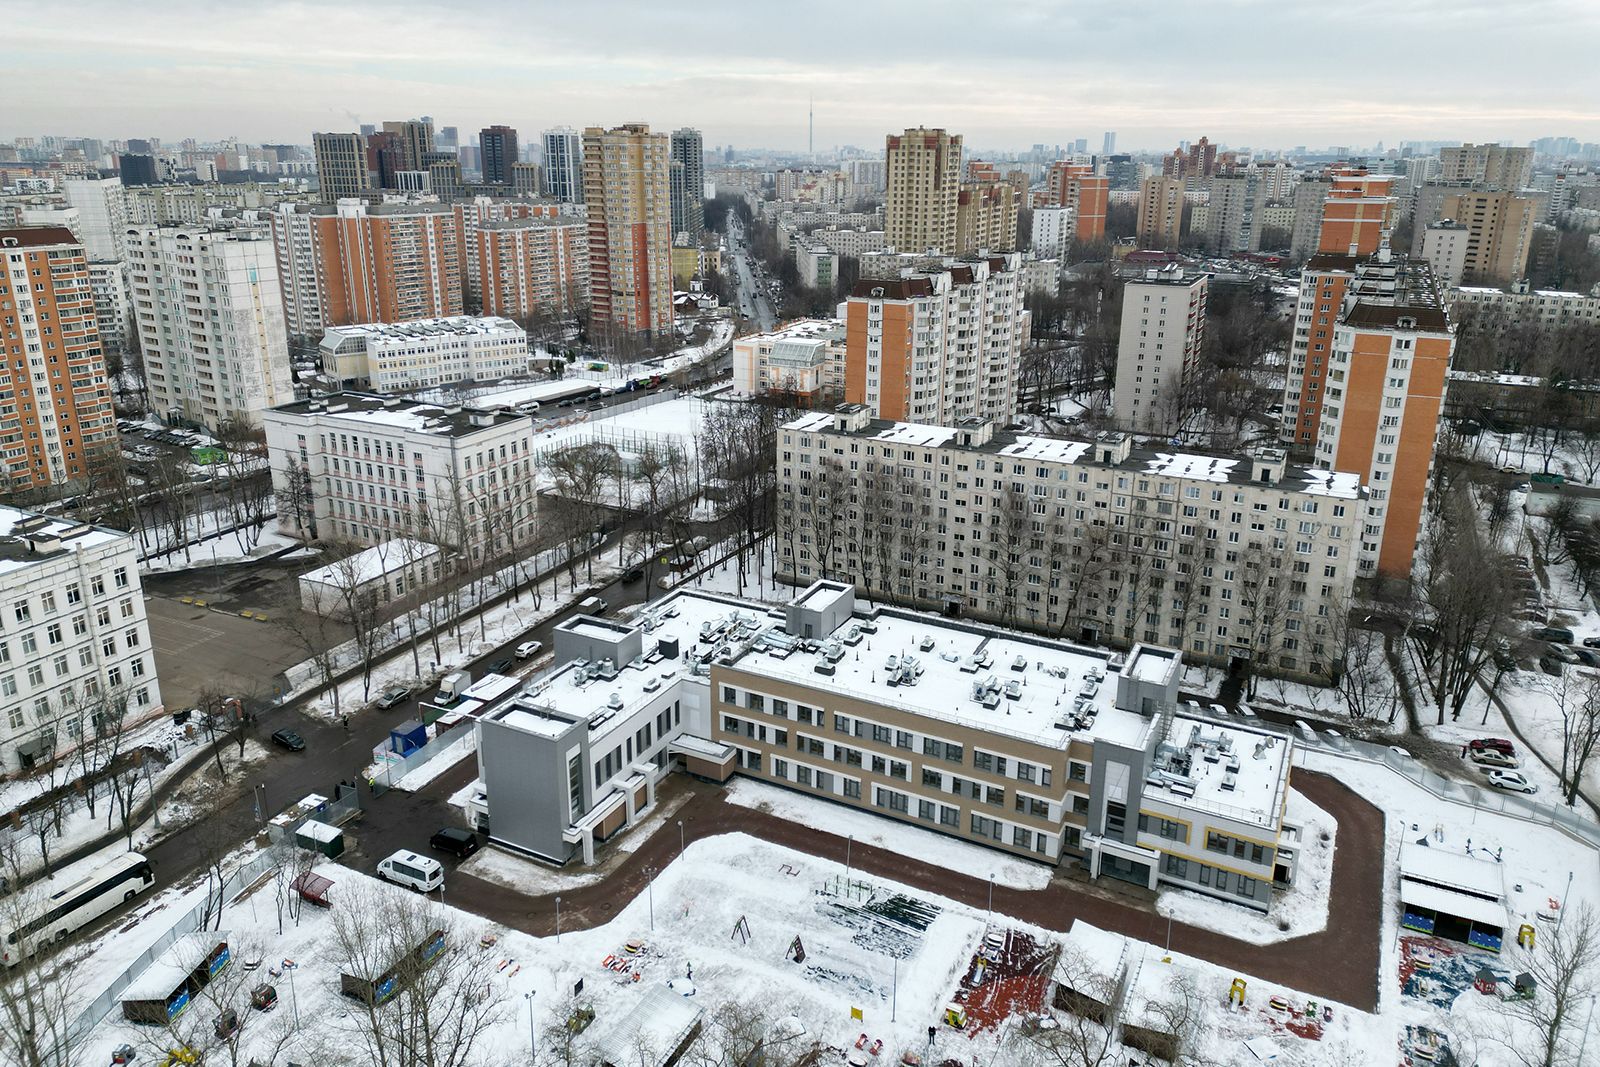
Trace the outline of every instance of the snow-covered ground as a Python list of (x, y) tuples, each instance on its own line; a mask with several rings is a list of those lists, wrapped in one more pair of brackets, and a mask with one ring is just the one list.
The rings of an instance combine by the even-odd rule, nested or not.
[[(1034, 863), (931, 831), (866, 812), (860, 812), (762, 782), (736, 777), (727, 786), (726, 799), (731, 803), (763, 811), (804, 826), (826, 826), (830, 833), (852, 837), (862, 843), (981, 878), (993, 874), (996, 884), (1021, 889), (1040, 889), (1050, 883), (1053, 868), (1045, 863)], [(845, 855), (841, 854), (834, 863), (837, 874), (844, 874)]]
[(461, 737), (443, 751), (395, 782), (393, 787), (403, 791), (416, 791), (422, 789), (464, 759), (471, 757), (477, 752), (477, 728), (460, 729)]
[[(509, 1062), (530, 1054), (530, 1017), (543, 1051), (549, 1051), (547, 1028), (565, 1017), (580, 979), (578, 1002), (594, 1011), (594, 1022), (578, 1041), (584, 1063), (595, 1055), (589, 1046), (624, 1028), (635, 1009), (665, 986), (708, 1014), (733, 1003), (773, 1021), (792, 1015), (806, 1032), (798, 1045), (852, 1050), (860, 1034), (883, 1043), (876, 1058), (863, 1048), (861, 1062), (888, 1065), (915, 1051), (923, 1061), (1018, 1065), (1039, 1061), (1039, 1053), (1010, 1021), (993, 1030), (978, 1024), (989, 997), (1016, 998), (1016, 1011), (1047, 993), (1048, 979), (1009, 987), (991, 980), (966, 995), (972, 1015), (963, 1031), (944, 1024), (944, 1011), (973, 969), (987, 929), (1013, 949), (1034, 944), (1046, 975), (1062, 934), (886, 881), (859, 881), (842, 900), (836, 865), (736, 833), (696, 842), (603, 926), (536, 938), (458, 911), (446, 904), (405, 897), (450, 928), (451, 948), (486, 984), (498, 1017), (467, 1062)], [(1222, 1000), (1233, 972), (1137, 943), (1139, 990), (1162, 988), (1169, 973), (1188, 973), (1203, 995), (1198, 1003), (1207, 1027), (1197, 1050), (1213, 1062), (1251, 1062), (1243, 1043), (1271, 1041), (1284, 1063), (1331, 1063), (1354, 1048), (1359, 1055), (1343, 1062), (1384, 1062), (1395, 1048), (1380, 1019), (1332, 1004), (1331, 1021), (1311, 1029), (1317, 1038), (1297, 1036), (1268, 1002), (1274, 994), (1303, 1007), (1306, 996), (1249, 976), (1248, 1008), (1228, 1010)], [(322, 1038), (345, 1035), (359, 1015), (338, 993), (342, 962), (332, 913), (308, 908), (280, 934), (269, 891), (232, 907), (222, 923), (237, 948), (234, 968), (247, 960), (294, 961), (292, 994), (288, 974), (270, 979), (278, 988), (279, 1008), (267, 1016), (245, 1010), (245, 1061), (252, 1041), (269, 1042), (287, 1017), (299, 1019), (299, 1032), (286, 1052), (299, 1060)], [(316, 869), (334, 880), (333, 906), (374, 910), (376, 901), (402, 892), (335, 864)], [(97, 1029), (83, 1048), (84, 1063), (104, 1063), (118, 1042), (150, 1047), (152, 1032), (112, 1016)], [(203, 1033), (211, 1019), (197, 1017), (186, 1025)], [(605, 960), (624, 958), (622, 970), (606, 969)]]
[(1276, 895), (1269, 914), (1192, 891), (1163, 887), (1156, 902), (1159, 913), (1192, 926), (1209, 929), (1256, 944), (1269, 944), (1319, 932), (1327, 926), (1333, 860), (1337, 838), (1337, 823), (1330, 815), (1296, 790), (1290, 790), (1285, 820), (1302, 825), (1295, 882), (1289, 889)]
[[(701, 572), (675, 588), (722, 594), (776, 604), (786, 603), (798, 593), (798, 588), (776, 580), (769, 543), (763, 541), (758, 549), (744, 553), (744, 582), (741, 587), (738, 563), (731, 557)], [(721, 546), (716, 546), (706, 555), (715, 559)]]
[(283, 548), (295, 548), (298, 555), (308, 558), (315, 556), (314, 550), (304, 548), (299, 541), (275, 530), (276, 519), (270, 519), (252, 528), (254, 533), (240, 530), (209, 535), (187, 547), (148, 557), (141, 561), (140, 570), (144, 573), (166, 572), (238, 562), (262, 557)]

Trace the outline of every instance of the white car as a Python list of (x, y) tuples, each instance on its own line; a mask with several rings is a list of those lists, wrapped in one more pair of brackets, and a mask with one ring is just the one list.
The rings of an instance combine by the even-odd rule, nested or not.
[(1508, 769), (1518, 768), (1520, 764), (1518, 760), (1495, 749), (1482, 749), (1470, 751), (1469, 757), (1471, 761), (1481, 766)]
[(514, 653), (517, 659), (526, 659), (537, 654), (542, 650), (543, 646), (542, 642), (535, 640), (523, 642), (515, 648)]
[(1504, 770), (1493, 770), (1488, 773), (1488, 781), (1490, 785), (1503, 790), (1532, 794), (1537, 791), (1537, 787), (1526, 779), (1520, 772)]

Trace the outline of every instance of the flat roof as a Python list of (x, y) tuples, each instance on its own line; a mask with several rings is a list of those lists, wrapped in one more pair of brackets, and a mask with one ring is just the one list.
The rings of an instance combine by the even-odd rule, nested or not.
[(1276, 827), (1285, 802), (1292, 740), (1284, 733), (1259, 727), (1236, 725), (1181, 711), (1173, 715), (1166, 739), (1158, 744), (1145, 783), (1146, 796), (1174, 804), (1197, 807), (1240, 821), (1266, 827)]
[(396, 538), (353, 554), (319, 569), (299, 575), (300, 580), (343, 587), (349, 584), (361, 585), (396, 572), (414, 563), (424, 562), (438, 555), (441, 550), (434, 544), (403, 538)]
[[(350, 430), (383, 426), (447, 437), (465, 437), (476, 433), (502, 428), (509, 423), (522, 422), (531, 426), (527, 417), (496, 408), (468, 410), (454, 406), (449, 407), (381, 394), (346, 391), (293, 402), (270, 409), (270, 413), (351, 423)], [(478, 425), (475, 420), (489, 419), (486, 425)]]
[(158, 1000), (165, 1000), (217, 946), (227, 943), (228, 933), (220, 931), (204, 931), (181, 935), (155, 960), (118, 995), (119, 1002)]
[(1504, 873), (1500, 864), (1444, 849), (1407, 841), (1401, 845), (1400, 866), (1402, 881), (1409, 880), (1424, 882), (1498, 901), (1504, 897)]
[[(128, 533), (0, 504), (0, 576), (63, 557), (68, 552), (108, 545), (130, 538)], [(52, 547), (48, 546), (51, 539), (60, 542)]]
[[(810, 412), (786, 423), (783, 429), (801, 432), (835, 433), (892, 444), (929, 448), (952, 447), (971, 453), (989, 453), (1016, 459), (1064, 463), (1082, 463), (1098, 467), (1144, 473), (1151, 476), (1234, 484), (1262, 485), (1254, 477), (1254, 457), (1246, 455), (1132, 448), (1126, 460), (1108, 464), (1097, 461), (1093, 441), (1075, 437), (1023, 434), (997, 428), (986, 443), (967, 445), (959, 444), (959, 428), (871, 419), (863, 430), (835, 430), (833, 412)], [(1286, 463), (1283, 474), (1272, 486), (1289, 491), (1357, 500), (1365, 493), (1357, 474)]]
[(358, 337), (374, 340), (410, 341), (432, 336), (479, 336), (497, 333), (514, 333), (525, 336), (525, 332), (510, 319), (496, 316), (474, 316), (462, 315), (409, 321), (398, 323), (369, 323), (327, 327), (323, 336)]

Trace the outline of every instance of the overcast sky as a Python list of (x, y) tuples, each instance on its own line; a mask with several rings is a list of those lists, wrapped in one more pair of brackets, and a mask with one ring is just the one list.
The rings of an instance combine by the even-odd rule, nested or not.
[(1600, 142), (1600, 3), (1595, 0), (1339, 0), (1312, 5), (1299, 0), (1145, 0), (1137, 2), (821, 0), (777, 5), (765, 0), (565, 0), (561, 3), (472, 0), (221, 3), (163, 0), (154, 3), (0, 0), (0, 138), (21, 135), (139, 136), (309, 143), (310, 133), (427, 114), (466, 133), (502, 121), (530, 136), (549, 126), (647, 121), (657, 128), (697, 125), (710, 145), (805, 149), (807, 97), (815, 96), (817, 147), (881, 145), (884, 132), (918, 124), (946, 126), (978, 150), (1087, 139), (1096, 151), (1104, 130), (1117, 130), (1119, 150), (1168, 149), (1182, 137), (1258, 147), (1394, 144), (1403, 139), (1512, 141), (1559, 134)]

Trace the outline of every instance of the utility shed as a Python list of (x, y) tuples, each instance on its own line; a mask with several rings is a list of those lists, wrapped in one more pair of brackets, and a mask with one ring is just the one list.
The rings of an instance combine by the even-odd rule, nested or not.
[(1400, 853), (1402, 926), (1498, 952), (1510, 921), (1505, 903), (1503, 868), (1497, 863), (1414, 842), (1403, 844)]
[(229, 964), (231, 957), (226, 932), (202, 931), (181, 936), (124, 989), (119, 997), (125, 1019), (137, 1023), (165, 1025), (185, 1011), (195, 995)]

